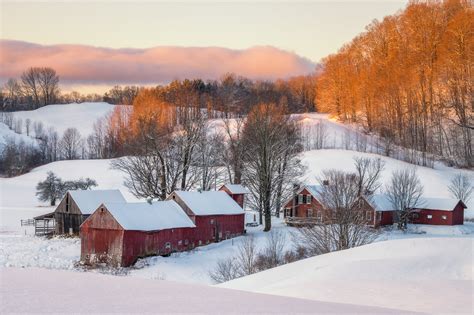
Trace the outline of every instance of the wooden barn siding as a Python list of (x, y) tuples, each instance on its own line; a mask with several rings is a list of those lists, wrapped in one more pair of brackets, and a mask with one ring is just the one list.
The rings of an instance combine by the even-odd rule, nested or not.
[(123, 251), (124, 230), (107, 210), (105, 207), (102, 212), (100, 209), (96, 211), (81, 225), (81, 261), (87, 264), (93, 265), (97, 263), (105, 263), (114, 266), (120, 266), (122, 261)]
[[(417, 212), (419, 216), (418, 218), (414, 218), (412, 213), (411, 223), (416, 224), (441, 225), (462, 225), (464, 220), (464, 209), (462, 204), (458, 202), (458, 204), (453, 211), (432, 210), (428, 209), (419, 209)], [(432, 219), (427, 218), (428, 215), (432, 215)], [(446, 215), (446, 220), (441, 217)]]
[[(63, 198), (57, 207), (55, 211), (56, 229), (56, 234), (68, 234), (70, 226), (73, 230), (73, 234), (78, 234), (80, 230), (79, 227), (84, 222), (88, 215), (83, 215), (80, 209), (68, 192)], [(66, 200), (69, 196), (69, 211), (66, 211)]]
[[(173, 252), (188, 250), (194, 248), (194, 228), (176, 228), (170, 229), (149, 232), (139, 231), (133, 231), (127, 230), (124, 232), (123, 249), (123, 255), (121, 265), (125, 267), (133, 265), (139, 257), (140, 258), (156, 255), (167, 255)], [(170, 243), (170, 248), (166, 248), (166, 243)]]
[(244, 222), (245, 214), (238, 214), (236, 215), (224, 215), (202, 216), (196, 216), (195, 220), (196, 222), (195, 235), (196, 245), (198, 246), (200, 240), (202, 245), (234, 237), (244, 233)]
[(394, 223), (393, 220), (393, 212), (391, 211), (383, 211), (381, 212), (382, 216), (380, 223), (379, 222), (378, 226), (392, 225)]

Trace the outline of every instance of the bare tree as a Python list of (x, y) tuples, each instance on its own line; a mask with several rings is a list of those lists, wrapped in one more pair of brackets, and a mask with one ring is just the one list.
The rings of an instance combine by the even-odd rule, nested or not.
[(63, 158), (69, 160), (77, 159), (79, 156), (80, 151), (81, 153), (83, 143), (82, 142), (81, 136), (79, 132), (75, 127), (66, 129), (60, 142), (61, 149)]
[(27, 70), (21, 75), (22, 89), (24, 94), (32, 100), (33, 108), (38, 108), (40, 105), (40, 100), (41, 94), (40, 96), (41, 91), (39, 79), (40, 73), (40, 68), (31, 67)]
[(212, 280), (216, 283), (220, 283), (232, 280), (240, 276), (239, 266), (236, 260), (232, 257), (227, 257), (217, 261), (215, 269), (209, 271), (209, 275)]
[(240, 273), (241, 276), (245, 275), (249, 275), (254, 273), (258, 271), (256, 265), (256, 259), (258, 254), (258, 250), (253, 236), (246, 236), (241, 242), (238, 247), (238, 251), (235, 259), (238, 261)]
[(39, 86), (41, 93), (42, 101), (42, 105), (46, 105), (53, 104), (56, 100), (59, 90), (58, 83), (59, 85), (59, 76), (57, 75), (55, 70), (51, 68), (46, 67), (44, 68), (40, 68), (39, 72), (38, 81)]
[(229, 117), (224, 118), (224, 127), (226, 139), (226, 145), (223, 151), (224, 159), (227, 169), (230, 182), (236, 184), (240, 184), (242, 180), (243, 163), (244, 155), (245, 148), (244, 147), (242, 135), (246, 119), (242, 116), (238, 116), (230, 119)]
[(371, 220), (367, 220), (365, 210), (359, 208), (357, 204), (359, 186), (356, 174), (346, 173), (336, 170), (325, 170), (318, 179), (322, 187), (318, 197), (324, 206), (324, 212), (322, 224), (311, 227), (304, 227), (298, 230), (294, 237), (297, 244), (302, 247), (306, 248), (309, 255), (317, 255), (339, 250), (346, 249), (370, 243), (374, 241), (378, 234), (377, 230), (369, 226)]
[(407, 169), (399, 170), (393, 172), (390, 182), (386, 186), (386, 191), (388, 198), (397, 212), (398, 228), (402, 230), (406, 230), (409, 219), (410, 213), (417, 207), (421, 206), (421, 199), (424, 189), (418, 177), (415, 167)]
[(461, 200), (467, 204), (470, 200), (474, 191), (474, 187), (472, 183), (472, 180), (467, 174), (457, 173), (451, 180), (448, 188), (451, 193), (453, 197)]
[(383, 171), (385, 166), (385, 162), (380, 158), (353, 157), (354, 163), (356, 170), (357, 179), (358, 187), (358, 195), (371, 195), (381, 187), (380, 177)]
[(16, 79), (10, 78), (5, 84), (3, 88), (5, 96), (4, 101), (4, 106), (3, 110), (7, 109), (8, 108), (15, 108), (15, 106), (19, 104), (21, 97), (21, 89), (20, 85)]

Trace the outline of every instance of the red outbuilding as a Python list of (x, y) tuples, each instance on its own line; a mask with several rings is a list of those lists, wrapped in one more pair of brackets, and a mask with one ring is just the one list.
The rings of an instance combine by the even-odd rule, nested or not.
[(195, 225), (183, 210), (176, 202), (171, 200), (151, 203), (104, 203), (84, 221), (80, 228), (81, 240), (81, 262), (91, 265), (102, 263), (113, 266), (130, 266), (139, 258), (154, 255), (167, 255), (172, 252), (181, 251), (193, 248), (195, 244)]
[(177, 202), (189, 216), (196, 226), (195, 233), (195, 239), (198, 245), (206, 244), (234, 237), (244, 233), (244, 210), (226, 191), (175, 191), (168, 198)]
[(241, 208), (244, 208), (245, 199), (245, 195), (250, 194), (250, 191), (244, 186), (240, 184), (226, 184), (222, 186), (221, 186), (219, 190), (219, 191), (223, 191), (227, 193), (234, 201), (238, 203)]
[(411, 223), (416, 224), (443, 225), (462, 225), (464, 222), (464, 210), (466, 206), (460, 199), (436, 198), (421, 198), (419, 204), (421, 205), (412, 211), (410, 218)]

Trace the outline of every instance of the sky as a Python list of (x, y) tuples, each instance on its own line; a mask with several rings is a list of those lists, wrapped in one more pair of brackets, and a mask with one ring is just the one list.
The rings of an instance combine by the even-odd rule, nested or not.
[(255, 79), (273, 79), (311, 73), (322, 58), (337, 51), (343, 44), (348, 42), (374, 20), (395, 13), (404, 7), (407, 1), (263, 1), (254, 2), (242, 1), (190, 1), (174, 2), (152, 1), (114, 1), (110, 0), (94, 1), (1, 1), (1, 27), (0, 56), (3, 65), (0, 69), (0, 81), (4, 82), (9, 77), (18, 77), (24, 69), (30, 66), (51, 66), (57, 70), (66, 89), (101, 89), (116, 84), (147, 84), (164, 83), (186, 77), (201, 77), (205, 79), (217, 79), (228, 71)]

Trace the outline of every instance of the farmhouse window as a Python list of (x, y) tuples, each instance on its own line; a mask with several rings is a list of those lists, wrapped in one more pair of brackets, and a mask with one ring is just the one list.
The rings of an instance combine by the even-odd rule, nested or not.
[(446, 215), (442, 215), (442, 219), (445, 220), (447, 220), (447, 216)]
[(360, 199), (359, 198), (358, 203), (359, 208), (362, 208), (364, 205), (363, 201), (364, 200)]
[(371, 212), (370, 211), (366, 211), (366, 220), (371, 220)]
[(316, 216), (318, 224), (319, 223), (323, 222), (322, 221), (322, 212), (318, 211), (320, 212), (317, 212)]
[(377, 212), (377, 221), (379, 221), (380, 222), (382, 218), (382, 213), (381, 212)]
[(285, 208), (285, 217), (289, 217), (290, 215), (290, 213), (291, 209), (289, 208)]
[(427, 215), (427, 219), (432, 219), (432, 215)]
[(298, 204), (303, 204), (303, 196), (304, 195), (300, 194), (298, 196)]
[(308, 209), (307, 212), (307, 217), (313, 217), (313, 209)]
[(307, 204), (311, 204), (311, 195), (306, 195), (306, 202)]

